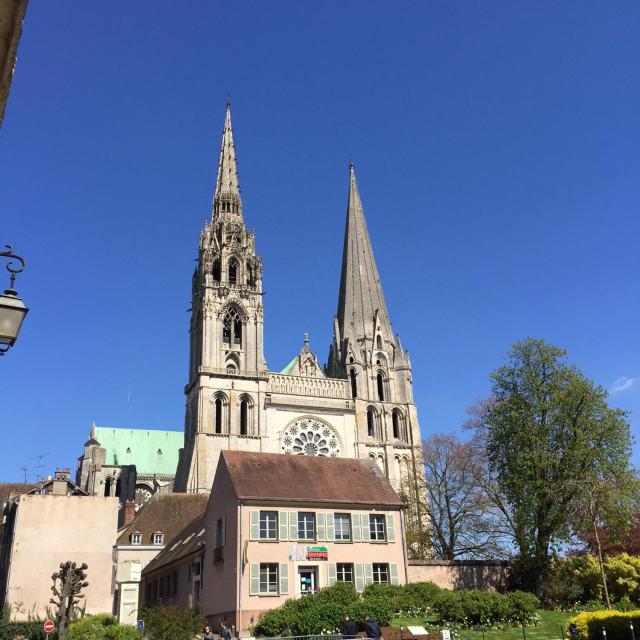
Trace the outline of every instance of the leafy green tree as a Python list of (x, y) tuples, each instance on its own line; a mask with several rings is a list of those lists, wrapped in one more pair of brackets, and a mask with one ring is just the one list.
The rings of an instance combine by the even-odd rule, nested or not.
[(549, 571), (554, 545), (569, 539), (577, 504), (589, 499), (588, 488), (592, 482), (613, 483), (621, 472), (630, 470), (631, 437), (626, 412), (607, 406), (607, 392), (567, 363), (565, 351), (542, 340), (529, 338), (513, 345), (505, 365), (492, 372), (492, 397), (481, 414), (489, 470), (494, 474), (499, 495), (511, 520), (514, 541), (519, 553), (520, 573), (523, 586), (541, 595)]

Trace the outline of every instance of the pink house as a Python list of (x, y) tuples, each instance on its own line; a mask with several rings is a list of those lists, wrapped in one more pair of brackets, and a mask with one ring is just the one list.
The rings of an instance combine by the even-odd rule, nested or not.
[[(220, 455), (210, 499), (203, 520), (186, 527), (183, 535), (170, 542), (142, 574), (145, 587), (143, 606), (151, 606), (161, 602), (187, 606), (199, 601), (203, 613), (216, 628), (224, 618), (246, 636), (264, 611), (277, 607), (290, 598), (304, 596), (338, 581), (352, 582), (359, 592), (369, 583), (405, 584), (407, 573), (402, 502), (375, 462), (366, 460), (228, 451)], [(166, 597), (158, 598), (158, 583), (172, 585)]]

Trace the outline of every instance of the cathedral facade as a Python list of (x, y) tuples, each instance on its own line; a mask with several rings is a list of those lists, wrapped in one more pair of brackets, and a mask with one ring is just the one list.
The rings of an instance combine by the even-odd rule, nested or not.
[(263, 268), (253, 233), (247, 230), (238, 179), (230, 109), (227, 105), (211, 218), (200, 235), (198, 264), (192, 278), (189, 378), (185, 389), (186, 399), (184, 446), (180, 451), (174, 491), (210, 492), (221, 450), (239, 450), (299, 455), (374, 459), (397, 490), (402, 491), (404, 483), (413, 484), (420, 470), (420, 431), (412, 390), (412, 372), (409, 356), (392, 330), (366, 225), (353, 165), (349, 168), (349, 190), (337, 314), (333, 320), (333, 337), (326, 368), (321, 366), (306, 337), (299, 353), (281, 372), (268, 371), (263, 348)]

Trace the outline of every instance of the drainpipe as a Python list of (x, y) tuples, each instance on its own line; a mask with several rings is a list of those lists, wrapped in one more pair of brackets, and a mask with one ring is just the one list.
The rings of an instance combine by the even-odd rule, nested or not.
[(408, 563), (407, 548), (405, 530), (404, 507), (400, 511), (400, 517), (402, 538), (403, 560), (404, 564), (405, 576), (405, 584), (409, 582), (408, 577)]

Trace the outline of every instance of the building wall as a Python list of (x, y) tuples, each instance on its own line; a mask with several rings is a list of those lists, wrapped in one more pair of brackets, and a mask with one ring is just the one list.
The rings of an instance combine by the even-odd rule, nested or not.
[[(395, 542), (338, 542), (322, 539), (312, 542), (292, 540), (261, 541), (251, 539), (251, 511), (261, 511), (259, 506), (240, 506), (235, 510), (229, 498), (230, 490), (217, 486), (206, 516), (207, 530), (207, 547), (205, 561), (203, 611), (213, 625), (217, 625), (221, 617), (236, 625), (238, 631), (246, 631), (256, 623), (263, 612), (279, 606), (292, 597), (300, 597), (298, 570), (302, 567), (315, 567), (318, 580), (316, 588), (328, 587), (330, 566), (339, 563), (360, 564), (364, 566), (371, 563), (385, 563), (397, 567), (397, 583), (404, 584), (407, 579), (405, 569), (401, 517), (399, 511), (380, 512), (358, 508), (342, 508), (330, 509), (296, 505), (270, 505), (261, 507), (266, 510), (289, 514), (296, 510), (325, 514), (332, 519), (335, 512), (355, 514), (383, 513), (392, 516)], [(252, 596), (250, 583), (252, 567), (261, 563), (275, 563), (286, 565), (288, 574), (288, 587), (285, 593)], [(226, 516), (226, 543), (222, 551), (224, 559), (214, 563), (214, 544), (211, 534), (215, 529), (215, 521), (222, 516)], [(307, 546), (327, 547), (327, 560), (295, 559), (303, 555)]]
[(432, 582), (441, 588), (452, 589), (477, 589), (493, 591), (503, 591), (507, 586), (511, 564), (507, 561), (492, 560), (444, 561), (430, 560), (428, 561), (410, 561), (408, 568), (408, 582)]
[(8, 576), (7, 603), (12, 609), (12, 618), (25, 621), (29, 616), (45, 618), (51, 595), (52, 575), (59, 567), (60, 563), (68, 560), (88, 564), (87, 577), (89, 585), (83, 592), (85, 596), (79, 606), (86, 606), (86, 613), (112, 612), (113, 592), (112, 552), (116, 537), (118, 510), (118, 498), (112, 497), (36, 495), (20, 496), (17, 509)]

